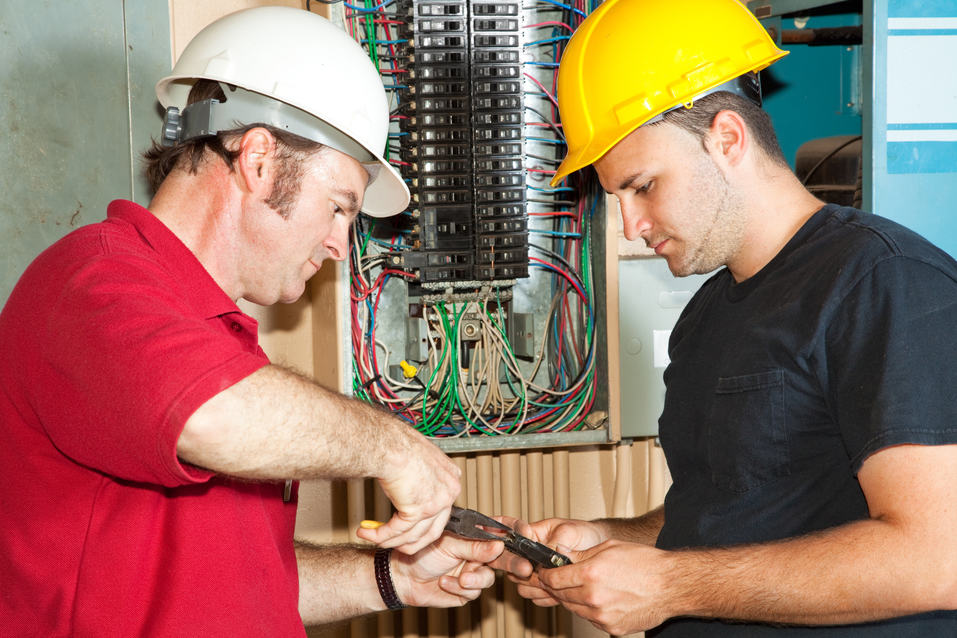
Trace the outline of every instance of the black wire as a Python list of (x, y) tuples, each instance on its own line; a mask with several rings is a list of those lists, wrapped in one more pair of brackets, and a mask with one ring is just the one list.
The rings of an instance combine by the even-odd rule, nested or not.
[(838, 152), (847, 146), (862, 139), (862, 135), (858, 135), (840, 144), (826, 154), (815, 164), (811, 168), (802, 180), (802, 185), (807, 185), (811, 177), (823, 164), (826, 161), (832, 157)]
[(569, 200), (550, 200), (538, 198), (527, 198), (528, 203), (529, 202), (553, 205), (558, 206), (576, 206), (578, 202)]
[(573, 268), (569, 262), (564, 257), (557, 253), (540, 245), (529, 242), (529, 247), (537, 250), (561, 263), (569, 274), (573, 276), (577, 283), (584, 289), (584, 283), (580, 276), (579, 272)]
[(548, 162), (554, 164), (559, 164), (561, 160), (533, 154), (529, 153), (525, 153), (526, 157), (539, 160)]
[(567, 145), (567, 142), (564, 135), (555, 123), (551, 119), (546, 117), (539, 111), (531, 106), (525, 105), (524, 109), (531, 111), (540, 117), (544, 123), (548, 124), (564, 143)]

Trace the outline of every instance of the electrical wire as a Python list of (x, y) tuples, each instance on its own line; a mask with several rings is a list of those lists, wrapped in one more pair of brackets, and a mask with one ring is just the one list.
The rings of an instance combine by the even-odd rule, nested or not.
[[(558, 188), (541, 188), (528, 183), (529, 233), (538, 239), (528, 245), (541, 256), (529, 256), (529, 287), (546, 291), (552, 297), (547, 310), (534, 315), (534, 340), (513, 341), (514, 302), (502, 295), (512, 289), (500, 287), (474, 292), (473, 298), (446, 297), (421, 302), (418, 311), (423, 332), (422, 341), (406, 351), (404, 360), (392, 340), (380, 336), (395, 297), (403, 298), (407, 282), (415, 282), (418, 274), (403, 261), (418, 236), (411, 228), (421, 222), (408, 211), (396, 221), (379, 221), (359, 216), (352, 228), (349, 253), (353, 391), (356, 397), (384, 407), (426, 435), (433, 437), (509, 436), (525, 433), (574, 431), (588, 427), (586, 419), (595, 401), (597, 377), (595, 296), (591, 265), (590, 222), (601, 194), (583, 189), (577, 179), (566, 178)], [(525, 122), (525, 126), (547, 128), (556, 138), (526, 136), (525, 140), (554, 148), (556, 157), (524, 153), (525, 157), (552, 165), (559, 163), (565, 144), (555, 97), (556, 65), (573, 29), (597, 3), (576, 2), (574, 6), (545, 0), (537, 4), (542, 20), (524, 28), (552, 28), (552, 35), (529, 42), (524, 48), (533, 54), (523, 75), (542, 92), (526, 91), (525, 97), (548, 99), (552, 117), (526, 103), (525, 109), (542, 121)], [(344, 2), (350, 34), (365, 47), (384, 79), (390, 98), (390, 118), (396, 128), (414, 112), (407, 107), (408, 71), (399, 52), (408, 42), (393, 34), (402, 24), (394, 0), (378, 3), (366, 0), (363, 7)], [(387, 161), (398, 168), (407, 182), (415, 176), (413, 158), (401, 154), (410, 137), (400, 128), (391, 129)], [(527, 175), (553, 175), (555, 171), (528, 165)], [(493, 265), (496, 248), (489, 249)]]

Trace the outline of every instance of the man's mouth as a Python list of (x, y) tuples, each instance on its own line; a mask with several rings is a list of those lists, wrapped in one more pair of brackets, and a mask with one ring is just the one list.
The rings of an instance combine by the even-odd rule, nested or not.
[(667, 238), (656, 242), (657, 243), (648, 242), (648, 245), (655, 253), (660, 255), (664, 247), (667, 244), (668, 240)]

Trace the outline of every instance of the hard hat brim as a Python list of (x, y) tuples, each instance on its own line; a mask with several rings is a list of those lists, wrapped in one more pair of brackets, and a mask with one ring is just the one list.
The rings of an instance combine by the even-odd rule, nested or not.
[(408, 186), (397, 170), (383, 158), (376, 156), (378, 173), (366, 189), (361, 208), (362, 212), (370, 216), (378, 218), (390, 217), (406, 210), (410, 201), (410, 192)]

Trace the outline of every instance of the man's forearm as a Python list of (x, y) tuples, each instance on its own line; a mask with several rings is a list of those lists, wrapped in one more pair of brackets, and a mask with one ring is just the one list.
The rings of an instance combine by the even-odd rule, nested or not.
[(636, 518), (613, 518), (599, 519), (592, 521), (600, 527), (606, 538), (649, 545), (653, 546), (656, 542), (661, 529), (664, 523), (664, 508), (660, 506)]
[(386, 451), (401, 454), (405, 440), (402, 424), (380, 410), (325, 389), (297, 374), (277, 366), (267, 366), (210, 399), (190, 417), (179, 440), (178, 453), (183, 460), (200, 467), (235, 476), (252, 479), (309, 478), (381, 476), (381, 470), (392, 460)]
[(372, 549), (355, 545), (340, 545), (318, 546), (297, 542), (296, 549), (300, 585), (299, 600), (299, 610), (305, 626), (331, 623), (374, 612), (384, 610), (385, 606), (375, 584)]
[(903, 541), (905, 534), (893, 524), (878, 520), (866, 520), (798, 538), (779, 542), (722, 549), (666, 552), (661, 584), (665, 589), (663, 597), (677, 603), (670, 615), (704, 616), (738, 620), (811, 625), (856, 623), (954, 607), (952, 566), (942, 565), (935, 547), (916, 547)]

